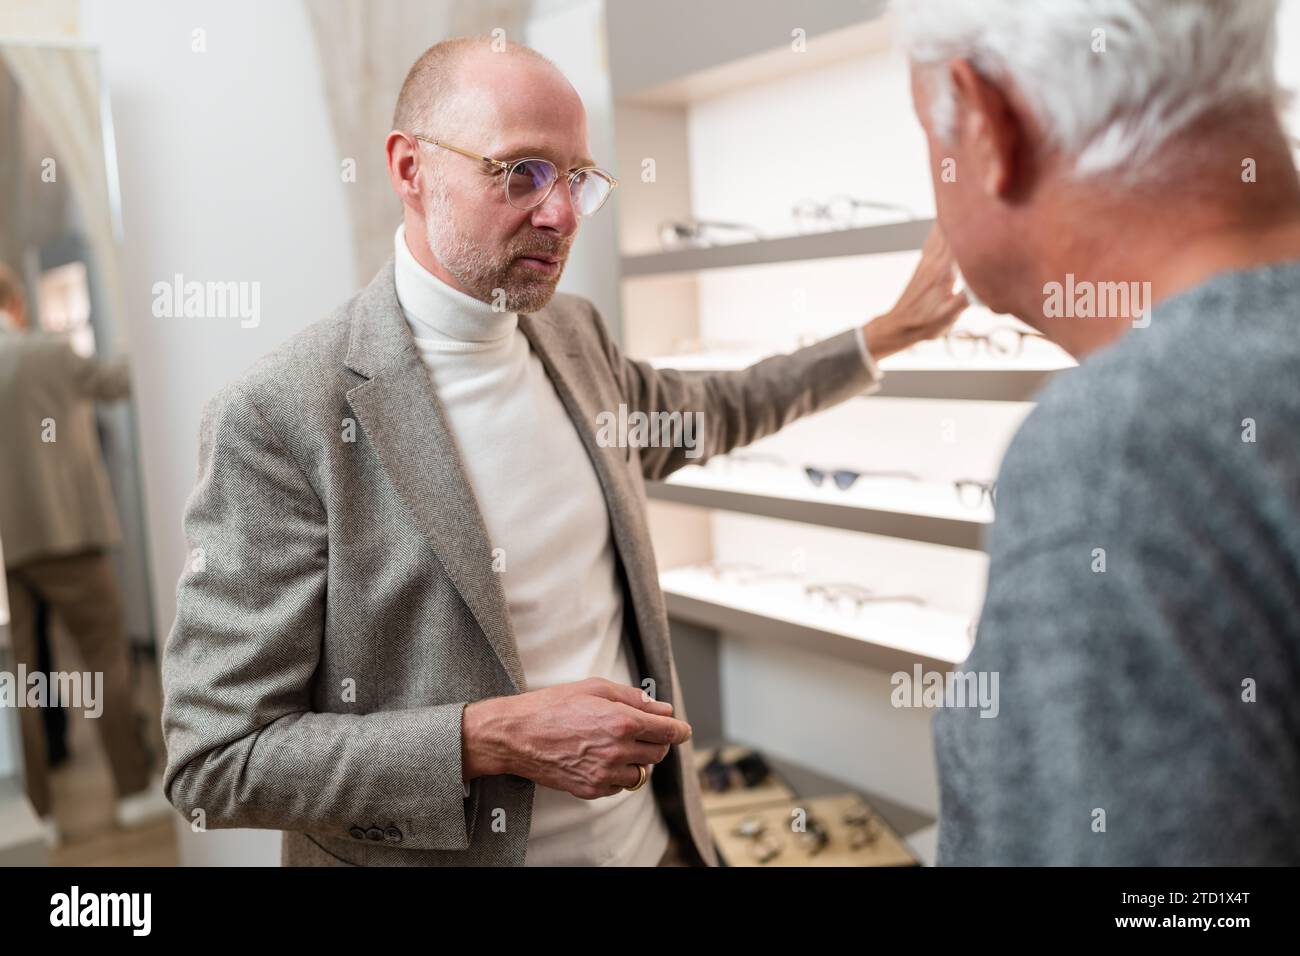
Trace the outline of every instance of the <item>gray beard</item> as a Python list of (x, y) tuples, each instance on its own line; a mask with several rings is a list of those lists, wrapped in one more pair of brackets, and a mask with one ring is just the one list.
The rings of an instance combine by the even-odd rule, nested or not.
[(517, 252), (509, 251), (495, 256), (475, 244), (455, 228), (449, 200), (441, 181), (433, 185), (433, 201), (425, 220), (426, 239), (432, 254), (470, 296), (505, 311), (524, 313), (536, 312), (546, 306), (554, 295), (559, 276), (554, 279), (539, 276), (521, 275), (528, 268), (516, 263)]

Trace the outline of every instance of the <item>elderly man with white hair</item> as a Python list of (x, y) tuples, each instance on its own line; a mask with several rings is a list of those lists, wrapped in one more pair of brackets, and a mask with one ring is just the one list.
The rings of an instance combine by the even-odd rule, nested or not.
[(1052, 0), (917, 0), (897, 6), (912, 65), (914, 101), (929, 141), (939, 220), (974, 295), (1046, 332), (1081, 361), (1045, 390), (1003, 460), (985, 606), (967, 671), (1000, 673), (1000, 714), (948, 708), (935, 721), (941, 792), (941, 864), (1300, 864), (1300, 475), (1300, 180), (1279, 116), (1274, 64), (1276, 4), (1267, 0)]

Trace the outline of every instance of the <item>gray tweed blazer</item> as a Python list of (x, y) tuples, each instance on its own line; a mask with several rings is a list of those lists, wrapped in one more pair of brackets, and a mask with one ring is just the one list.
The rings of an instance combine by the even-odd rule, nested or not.
[[(462, 780), (461, 715), (466, 702), (527, 690), (485, 526), (442, 408), (397, 302), (391, 259), (371, 283), (332, 315), (300, 332), (220, 391), (203, 409), (197, 482), (183, 515), (190, 557), (177, 587), (177, 615), (162, 662), (167, 797), (189, 820), (208, 828), (279, 828), (285, 865), (518, 865), (524, 861), (535, 784), (512, 775)], [(589, 454), (605, 494), (628, 608), (627, 636), (637, 683), (647, 677), (686, 720), (645, 512), (645, 482), (759, 438), (800, 417), (864, 391), (871, 383), (852, 331), (742, 371), (702, 376), (659, 370), (623, 357), (589, 301), (560, 293), (545, 310), (520, 317), (520, 326), (546, 368)], [(625, 404), (629, 410), (702, 411), (701, 457), (689, 460), (681, 447), (605, 447), (597, 439), (599, 415)], [(651, 777), (664, 818), (700, 862), (715, 863), (688, 743), (674, 748)]]

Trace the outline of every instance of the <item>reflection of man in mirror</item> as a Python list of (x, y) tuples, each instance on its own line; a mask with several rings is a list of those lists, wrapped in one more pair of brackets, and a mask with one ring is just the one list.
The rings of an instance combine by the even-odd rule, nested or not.
[[(27, 325), (25, 302), (21, 287), (12, 273), (0, 263), (0, 333), (22, 331)], [(45, 730), (48, 767), (54, 768), (67, 759), (67, 735), (65, 707), (52, 705), (45, 708), (43, 715)], [(47, 673), (54, 670), (50, 641), (48, 605), (38, 600), (33, 607), (34, 623), (33, 630), (37, 657), (40, 670)]]
[[(131, 392), (126, 360), (107, 362), (81, 356), (61, 337), (29, 329), (23, 288), (14, 272), (0, 263), (0, 449), (0, 526), (10, 609), (10, 627), (17, 673), (32, 675), (38, 672), (35, 611), (42, 601), (60, 618), (78, 645), (85, 671), (102, 679), (101, 712), (96, 722), (114, 779), (119, 823), (130, 824), (148, 815), (148, 807), (163, 800), (150, 792), (147, 755), (137, 731), (131, 700), (129, 659), (121, 599), (107, 552), (121, 543), (121, 533), (95, 428), (91, 402), (121, 400)], [(19, 707), (28, 796), (54, 840), (58, 838), (48, 783), (43, 723), (40, 707)]]

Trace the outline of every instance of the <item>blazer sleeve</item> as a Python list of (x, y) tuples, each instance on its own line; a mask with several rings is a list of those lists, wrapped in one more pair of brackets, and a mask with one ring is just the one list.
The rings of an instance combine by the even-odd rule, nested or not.
[(79, 395), (87, 400), (117, 401), (127, 398), (131, 393), (131, 387), (128, 357), (122, 356), (108, 360), (83, 357), (67, 346), (67, 356), (72, 368), (72, 375)]
[(236, 384), (208, 404), (201, 424), (199, 478), (185, 508), (184, 528), (190, 555), (177, 589), (177, 616), (163, 655), (163, 727), (168, 755), (163, 785), (169, 800), (194, 824), (209, 828), (273, 828), (346, 838), (356, 829), (400, 827), (403, 848), (455, 850), (469, 847), (480, 789), (463, 787), (460, 727), (464, 702), (360, 714), (313, 712), (310, 689), (324, 639), (328, 553), (326, 512), (306, 476), (241, 387)]
[(693, 448), (662, 443), (659, 447), (639, 447), (643, 477), (658, 481), (687, 464), (698, 464), (771, 434), (799, 418), (833, 406), (853, 396), (878, 390), (881, 374), (866, 351), (861, 329), (857, 327), (792, 353), (770, 357), (743, 370), (702, 374), (655, 368), (649, 363), (624, 357), (593, 305), (593, 321), (629, 412), (694, 414), (698, 423)]

